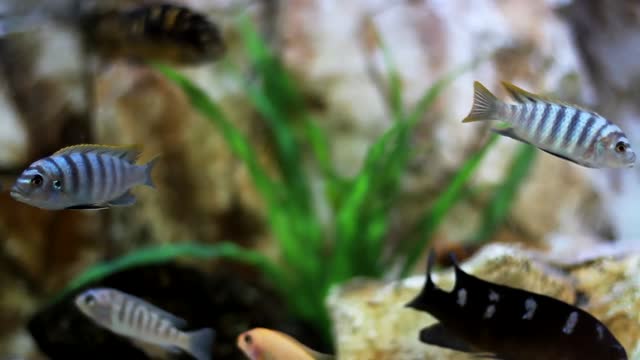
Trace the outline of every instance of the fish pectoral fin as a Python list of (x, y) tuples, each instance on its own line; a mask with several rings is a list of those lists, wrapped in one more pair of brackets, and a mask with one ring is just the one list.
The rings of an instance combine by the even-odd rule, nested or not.
[(550, 151), (551, 150), (539, 149), (549, 154), (565, 160), (569, 161), (578, 165), (583, 166), (589, 168), (593, 168), (593, 167), (583, 163), (580, 163), (563, 155)]
[(129, 206), (133, 205), (136, 201), (136, 198), (129, 190), (122, 195), (108, 202), (109, 205), (114, 206)]
[(495, 133), (503, 136), (508, 137), (517, 141), (519, 141), (527, 144), (532, 145), (531, 143), (525, 140), (516, 134), (513, 127), (510, 127), (501, 129), (496, 128), (492, 128), (491, 131)]
[(68, 210), (104, 210), (109, 208), (109, 206), (102, 204), (85, 204), (83, 205), (79, 205), (71, 206), (64, 209)]
[(453, 350), (464, 352), (473, 352), (474, 350), (471, 346), (451, 332), (444, 327), (441, 323), (438, 323), (420, 330), (419, 339), (423, 343)]

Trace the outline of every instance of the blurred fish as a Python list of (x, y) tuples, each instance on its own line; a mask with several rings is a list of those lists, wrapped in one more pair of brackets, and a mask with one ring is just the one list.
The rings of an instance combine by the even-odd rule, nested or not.
[(85, 291), (76, 297), (75, 304), (81, 312), (100, 326), (120, 335), (157, 345), (171, 351), (185, 351), (198, 360), (211, 360), (211, 349), (215, 336), (214, 330), (206, 328), (190, 332), (178, 330), (186, 325), (186, 321), (175, 316), (139, 298), (111, 288), (96, 288)]
[(87, 14), (84, 20), (84, 31), (90, 44), (99, 55), (110, 58), (128, 58), (138, 60), (148, 60), (163, 61), (180, 65), (196, 64), (214, 60), (223, 55), (226, 49), (220, 31), (217, 26), (203, 15), (185, 7), (165, 3), (145, 5), (123, 9), (114, 9)]
[(542, 96), (530, 93), (504, 81), (503, 85), (518, 104), (508, 104), (499, 100), (479, 82), (475, 82), (473, 106), (469, 114), (462, 122), (468, 122), (492, 120), (500, 120), (509, 123), (511, 127), (504, 129), (491, 129), (496, 133), (537, 147), (546, 152), (561, 158), (589, 168), (610, 168), (633, 167), (636, 157), (627, 138), (620, 128), (595, 112), (589, 111), (576, 106), (558, 102)]
[(103, 209), (114, 206), (129, 206), (134, 204), (137, 198), (129, 191), (131, 187), (141, 184), (154, 187), (151, 176), (151, 172), (159, 157), (143, 165), (134, 164), (140, 153), (138, 146), (111, 146), (86, 144), (67, 147), (49, 156), (32, 163), (18, 178), (10, 193), (14, 199), (33, 206), (48, 210), (71, 209)]
[(436, 287), (431, 278), (431, 271), (435, 258), (435, 252), (431, 251), (429, 259), (425, 284), (420, 294), (405, 306), (429, 313), (440, 322), (421, 330), (419, 338), (423, 343), (469, 353), (477, 357), (487, 356), (492, 358), (508, 360), (530, 360), (553, 359), (563, 360), (594, 359), (627, 360), (627, 355), (625, 350), (608, 329), (596, 318), (579, 308), (550, 297), (485, 281), (465, 273), (453, 258), (456, 279), (452, 292), (446, 292)]
[(286, 360), (290, 359), (303, 360), (326, 360), (333, 359), (333, 356), (319, 353), (308, 348), (290, 336), (277, 331), (264, 328), (255, 328), (239, 335), (237, 339), (237, 347), (251, 360)]
[(89, 50), (105, 58), (122, 58), (143, 61), (162, 61), (177, 65), (194, 65), (218, 59), (225, 53), (226, 49), (219, 27), (204, 15), (189, 8), (164, 2), (129, 6), (118, 5), (114, 2), (98, 1), (49, 0), (38, 3), (31, 3), (21, 6), (13, 4), (0, 12), (0, 37), (19, 32), (29, 31), (53, 23), (62, 24), (78, 31), (84, 39)]

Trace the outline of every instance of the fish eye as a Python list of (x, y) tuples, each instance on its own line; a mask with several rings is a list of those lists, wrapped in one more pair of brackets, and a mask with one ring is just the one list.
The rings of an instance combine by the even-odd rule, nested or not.
[(616, 144), (615, 149), (616, 152), (621, 153), (625, 152), (627, 148), (626, 144), (623, 142), (621, 141)]
[(43, 182), (43, 179), (41, 175), (37, 174), (31, 178), (31, 184), (37, 186), (41, 186)]
[(56, 180), (52, 182), (54, 189), (59, 190), (62, 188), (62, 182), (60, 180)]
[(90, 294), (85, 297), (85, 301), (87, 305), (91, 306), (95, 305), (96, 301), (96, 297)]
[(251, 345), (253, 340), (251, 335), (247, 334), (244, 337), (245, 344), (246, 343), (250, 345)]

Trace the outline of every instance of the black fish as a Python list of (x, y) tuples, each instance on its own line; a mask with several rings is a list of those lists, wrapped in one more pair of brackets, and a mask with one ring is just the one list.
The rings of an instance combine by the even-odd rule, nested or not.
[(625, 350), (604, 324), (588, 313), (579, 308), (550, 297), (485, 281), (464, 272), (452, 256), (456, 279), (454, 289), (450, 292), (443, 291), (434, 284), (430, 275), (435, 256), (433, 250), (430, 254), (425, 285), (420, 294), (405, 306), (429, 313), (440, 322), (421, 330), (419, 337), (423, 343), (470, 353), (476, 357), (486, 357), (507, 360), (569, 360), (573, 359), (588, 360), (628, 360)]
[(185, 7), (164, 3), (138, 6), (131, 8), (96, 11), (88, 14), (83, 17), (84, 28), (88, 43), (101, 56), (109, 58), (129, 58), (137, 60), (147, 60), (164, 61), (179, 65), (192, 65), (214, 60), (223, 55), (225, 51), (225, 45), (218, 27), (203, 15)]

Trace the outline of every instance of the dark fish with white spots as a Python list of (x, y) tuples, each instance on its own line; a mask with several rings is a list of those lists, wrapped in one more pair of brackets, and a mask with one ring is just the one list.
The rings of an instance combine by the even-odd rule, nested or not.
[(211, 350), (215, 336), (214, 330), (207, 328), (189, 332), (179, 330), (186, 325), (186, 321), (171, 314), (135, 296), (110, 288), (95, 288), (86, 291), (76, 297), (75, 304), (80, 311), (98, 325), (107, 329), (119, 335), (160, 346), (170, 351), (185, 351), (198, 360), (211, 360)]
[(143, 184), (154, 188), (151, 173), (158, 157), (143, 165), (135, 164), (141, 152), (139, 146), (77, 145), (62, 149), (50, 156), (36, 161), (23, 171), (12, 188), (10, 194), (16, 200), (39, 208), (51, 210), (70, 209), (103, 209), (116, 206), (129, 206), (135, 204), (136, 198), (129, 190), (134, 186)]
[(437, 319), (438, 323), (421, 330), (419, 338), (423, 343), (469, 353), (475, 357), (487, 357), (505, 360), (579, 360), (593, 359), (622, 360), (628, 359), (626, 351), (605, 325), (584, 310), (550, 297), (485, 281), (464, 272), (452, 257), (455, 268), (455, 286), (451, 292), (444, 292), (433, 283), (430, 272), (436, 255), (432, 250), (429, 260), (425, 285), (420, 294), (405, 306), (428, 313)]
[(491, 129), (496, 133), (535, 146), (544, 151), (561, 158), (589, 168), (613, 168), (634, 167), (636, 155), (623, 131), (616, 125), (594, 112), (525, 91), (512, 84), (503, 82), (503, 86), (516, 102), (516, 104), (509, 104), (500, 100), (481, 84), (477, 80), (474, 84), (474, 96), (472, 109), (463, 122), (499, 120), (509, 123), (510, 127), (503, 129)]

